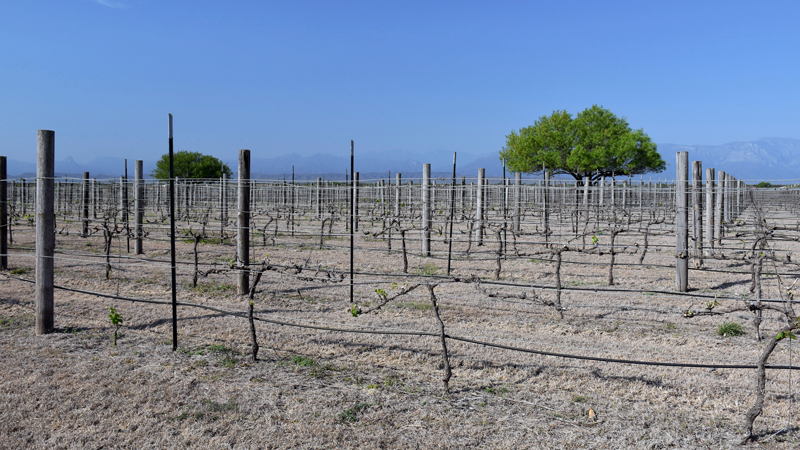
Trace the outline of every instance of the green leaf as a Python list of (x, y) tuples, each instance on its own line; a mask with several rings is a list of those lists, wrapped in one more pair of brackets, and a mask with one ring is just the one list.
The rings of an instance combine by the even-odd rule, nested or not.
[(795, 335), (789, 331), (785, 331), (778, 333), (775, 339), (779, 341), (785, 338), (789, 337), (788, 338), (792, 340), (796, 339)]

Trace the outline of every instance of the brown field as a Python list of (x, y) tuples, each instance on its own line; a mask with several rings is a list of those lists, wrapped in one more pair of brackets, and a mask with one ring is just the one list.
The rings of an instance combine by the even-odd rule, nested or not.
[[(745, 412), (754, 400), (755, 370), (660, 367), (577, 360), (512, 351), (447, 340), (453, 373), (449, 393), (443, 393), (441, 347), (438, 337), (343, 333), (256, 322), (260, 360), (252, 362), (248, 320), (203, 309), (179, 307), (179, 352), (171, 351), (171, 308), (56, 290), (56, 334), (33, 335), (34, 285), (4, 276), (0, 285), (0, 448), (328, 448), (739, 448)], [(376, 303), (375, 288), (390, 291), (392, 283), (436, 283), (441, 315), (448, 334), (536, 350), (619, 359), (712, 364), (754, 364), (764, 343), (755, 342), (751, 313), (683, 318), (683, 309), (702, 309), (701, 300), (649, 292), (674, 290), (674, 255), (674, 234), (652, 237), (644, 264), (637, 265), (639, 254), (618, 254), (614, 287), (637, 292), (563, 291), (564, 319), (558, 319), (552, 308), (531, 301), (532, 289), (483, 285), (488, 290), (516, 294), (525, 289), (527, 298), (492, 299), (471, 284), (439, 278), (402, 276), (398, 242), (390, 255), (382, 238), (358, 237), (355, 267), (366, 274), (356, 277), (356, 300), (365, 310)], [(295, 275), (266, 272), (255, 297), (255, 315), (268, 319), (345, 328), (438, 331), (427, 290), (420, 288), (373, 313), (351, 317), (348, 285), (302, 280)], [(57, 236), (56, 285), (143, 299), (169, 300), (168, 241), (145, 239), (145, 260), (129, 259), (124, 239), (114, 243), (112, 279), (106, 280), (101, 254), (102, 237), (80, 238), (74, 232)], [(765, 412), (756, 420), (757, 448), (786, 449), (798, 447), (796, 393), (800, 376), (787, 370), (768, 370)], [(268, 253), (270, 262), (346, 271), (349, 260), (346, 238), (330, 239), (327, 249), (314, 248), (319, 239), (284, 236), (271, 245), (254, 248), (258, 260)], [(233, 272), (213, 273), (191, 287), (192, 265), (179, 266), (177, 300), (245, 312), (248, 302), (237, 294)], [(565, 254), (561, 285), (570, 288), (607, 288), (608, 256), (571, 253)], [(691, 270), (691, 292), (750, 298), (750, 274)], [(554, 286), (554, 265), (541, 256), (508, 256), (500, 273), (503, 281)], [(490, 239), (467, 257), (458, 243), (453, 275), (491, 278), (496, 242)], [(32, 233), (19, 226), (6, 275), (29, 279), (33, 277)], [(223, 267), (236, 251), (233, 247), (200, 243), (201, 262)], [(443, 274), (446, 259), (411, 257), (409, 273)], [(800, 363), (787, 338), (769, 359), (772, 364)], [(117, 347), (112, 347), (109, 310), (113, 306), (125, 318)], [(746, 333), (736, 337), (719, 337), (715, 328), (724, 321), (739, 321)], [(706, 261), (706, 268), (748, 272), (751, 266), (735, 261)], [(765, 265), (764, 298), (778, 298), (777, 277)], [(775, 312), (765, 312), (763, 334), (769, 339), (783, 323)], [(179, 261), (193, 262), (192, 245), (179, 241)], [(641, 233), (620, 235), (621, 246), (641, 242)], [(794, 250), (797, 242), (775, 242), (775, 249)], [(542, 298), (552, 299), (553, 290), (535, 290)], [(726, 248), (738, 246), (732, 232)], [(536, 247), (519, 245), (523, 253)], [(436, 240), (434, 250), (447, 248)]]

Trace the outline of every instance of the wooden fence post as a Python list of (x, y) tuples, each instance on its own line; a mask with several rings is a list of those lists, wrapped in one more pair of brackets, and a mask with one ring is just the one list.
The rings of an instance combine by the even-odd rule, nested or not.
[(8, 248), (8, 214), (7, 169), (7, 160), (6, 156), (0, 156), (0, 268), (4, 270), (8, 268), (7, 258)]
[(715, 192), (714, 230), (714, 240), (716, 244), (715, 248), (721, 248), (721, 242), (723, 231), (722, 227), (723, 217), (722, 213), (723, 209), (724, 191), (724, 185), (725, 171), (718, 171), (717, 176), (717, 180)]
[(513, 223), (513, 228), (515, 232), (519, 232), (521, 229), (521, 206), (522, 200), (521, 193), (521, 173), (517, 172), (515, 175), (514, 200)]
[(715, 226), (714, 209), (715, 201), (714, 197), (715, 193), (715, 169), (713, 168), (706, 169), (705, 204), (705, 236), (706, 240), (705, 251), (706, 256), (710, 256), (715, 246), (714, 241), (714, 232)]
[(221, 174), (220, 197), (220, 241), (223, 245), (225, 242), (225, 230), (226, 224), (228, 220), (228, 195), (227, 190), (228, 180), (228, 176), (225, 172)]
[(542, 194), (542, 215), (543, 221), (544, 239), (546, 244), (549, 244), (550, 227), (549, 224), (549, 205), (550, 175), (548, 171), (544, 169), (544, 180)]
[(35, 279), (36, 283), (35, 296), (35, 329), (37, 335), (52, 333), (54, 329), (54, 258), (55, 232), (54, 197), (54, 174), (55, 132), (50, 130), (38, 130), (37, 149), (36, 218), (35, 216), (36, 235), (35, 244), (36, 256)]
[(89, 172), (83, 172), (81, 203), (81, 237), (89, 237), (89, 218), (90, 196)]
[(422, 221), (421, 225), (422, 229), (421, 234), (422, 232), (422, 255), (426, 257), (430, 255), (430, 241), (432, 221), (431, 216), (431, 188), (430, 184), (431, 180), (431, 166), (428, 162), (423, 165), (423, 173), (421, 190), (422, 210)]
[(353, 172), (353, 218), (354, 216), (353, 230), (357, 232), (359, 229), (359, 188), (360, 172)]
[(401, 209), (401, 184), (402, 178), (400, 173), (398, 172), (396, 175), (395, 198), (395, 216), (399, 217)]
[(675, 223), (676, 231), (676, 283), (678, 291), (685, 292), (688, 290), (688, 210), (687, 206), (689, 198), (687, 190), (688, 172), (688, 151), (677, 152), (676, 159), (677, 176), (676, 177), (676, 219)]
[(702, 161), (692, 161), (692, 197), (693, 241), (693, 255), (697, 260), (694, 266), (698, 267), (702, 265), (702, 254), (703, 240), (702, 217), (703, 212), (702, 203)]
[(322, 210), (321, 206), (322, 202), (322, 178), (318, 176), (317, 180), (316, 191), (316, 213), (317, 219), (321, 219)]
[(476, 192), (476, 203), (477, 237), (477, 245), (483, 245), (483, 235), (484, 197), (485, 193), (483, 188), (485, 181), (485, 168), (479, 168)]

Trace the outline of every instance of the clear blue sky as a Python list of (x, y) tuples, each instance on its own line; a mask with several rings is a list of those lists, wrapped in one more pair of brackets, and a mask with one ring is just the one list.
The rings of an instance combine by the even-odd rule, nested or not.
[(34, 161), (36, 129), (55, 129), (58, 160), (70, 155), (82, 163), (101, 155), (154, 160), (167, 150), (167, 113), (174, 113), (176, 147), (233, 159), (238, 148), (250, 148), (258, 158), (290, 153), (349, 153), (349, 140), (354, 138), (358, 152), (403, 150), (484, 153), (500, 150), (509, 131), (532, 124), (538, 117), (561, 108), (573, 113), (599, 103), (645, 131), (658, 143), (719, 144), (768, 136), (800, 138), (800, 1), (700, 2), (654, 1), (608, 2), (320, 2), (91, 0), (3, 1), (0, 11), (0, 153), (19, 160)]

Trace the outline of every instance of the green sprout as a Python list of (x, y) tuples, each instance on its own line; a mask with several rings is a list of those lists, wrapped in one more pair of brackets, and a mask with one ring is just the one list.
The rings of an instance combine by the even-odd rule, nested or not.
[(109, 317), (113, 326), (115, 327), (113, 337), (113, 346), (116, 347), (119, 326), (123, 323), (123, 317), (117, 313), (114, 307), (110, 307), (110, 312)]
[(776, 336), (776, 340), (779, 341), (783, 339), (784, 338), (788, 338), (792, 340), (793, 340), (797, 339), (795, 335), (789, 331), (783, 331), (777, 334)]

